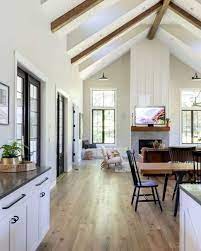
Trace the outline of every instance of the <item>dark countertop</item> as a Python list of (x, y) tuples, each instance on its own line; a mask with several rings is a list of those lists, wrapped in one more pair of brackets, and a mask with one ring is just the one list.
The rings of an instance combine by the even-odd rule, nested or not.
[(181, 190), (185, 192), (187, 194), (194, 200), (201, 205), (201, 184), (184, 184), (180, 185)]
[(0, 173), (0, 199), (4, 198), (5, 197), (18, 189), (44, 173), (51, 169), (50, 167), (37, 167), (37, 169), (33, 171), (24, 172), (12, 173)]

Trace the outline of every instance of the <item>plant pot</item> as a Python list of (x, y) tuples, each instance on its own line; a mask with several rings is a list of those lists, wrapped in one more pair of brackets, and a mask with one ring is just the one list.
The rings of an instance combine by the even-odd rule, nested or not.
[(19, 163), (19, 158), (17, 157), (13, 158), (2, 158), (2, 163), (5, 165), (18, 165)]

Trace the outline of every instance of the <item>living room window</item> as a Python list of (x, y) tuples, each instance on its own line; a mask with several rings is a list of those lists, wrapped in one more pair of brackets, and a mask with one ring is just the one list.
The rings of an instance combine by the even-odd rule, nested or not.
[(182, 130), (182, 144), (197, 144), (201, 143), (201, 101), (200, 90), (194, 89), (190, 89), (192, 90), (183, 90), (182, 93), (182, 114), (181, 112)]
[(116, 91), (114, 90), (92, 90), (91, 94), (92, 120), (92, 143), (99, 144), (114, 144), (115, 142), (115, 124), (116, 102)]

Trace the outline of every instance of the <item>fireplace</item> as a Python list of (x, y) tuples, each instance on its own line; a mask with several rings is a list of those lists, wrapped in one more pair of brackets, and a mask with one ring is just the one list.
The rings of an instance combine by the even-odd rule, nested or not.
[[(167, 148), (169, 145), (169, 131), (132, 131), (131, 136), (131, 146), (135, 151), (137, 157), (140, 152), (138, 151), (141, 150), (142, 147), (149, 147), (153, 148), (153, 143), (156, 139), (157, 140), (161, 143)], [(157, 127), (152, 127), (155, 128)], [(141, 140), (141, 144), (140, 142)], [(142, 145), (139, 145), (140, 144)]]
[(141, 153), (141, 149), (144, 147), (151, 148), (153, 148), (153, 145), (154, 141), (158, 141), (161, 145), (162, 141), (161, 139), (139, 139), (139, 153)]

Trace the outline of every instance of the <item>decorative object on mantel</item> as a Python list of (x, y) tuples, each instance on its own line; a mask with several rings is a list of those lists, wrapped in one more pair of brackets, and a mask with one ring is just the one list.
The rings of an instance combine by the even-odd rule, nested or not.
[(157, 140), (153, 142), (153, 148), (155, 149), (159, 149), (161, 144), (160, 145), (160, 141), (159, 143)]
[(165, 120), (167, 128), (168, 126), (169, 128), (170, 122), (171, 122), (169, 118), (166, 118)]
[[(25, 161), (24, 158), (24, 145), (19, 145), (19, 143), (15, 141), (13, 143), (4, 145), (0, 148), (1, 149), (3, 150), (2, 156), (2, 160), (0, 163), (0, 172), (20, 172), (31, 171), (36, 169), (36, 167), (35, 163), (29, 161)], [(20, 163), (19, 158), (21, 154), (22, 158), (22, 160)]]
[(198, 76), (198, 72), (197, 74), (196, 72), (192, 78), (192, 81), (201, 81), (201, 77)]
[(3, 125), (8, 125), (9, 123), (9, 86), (8, 86), (4, 84), (0, 83), (0, 124)]

